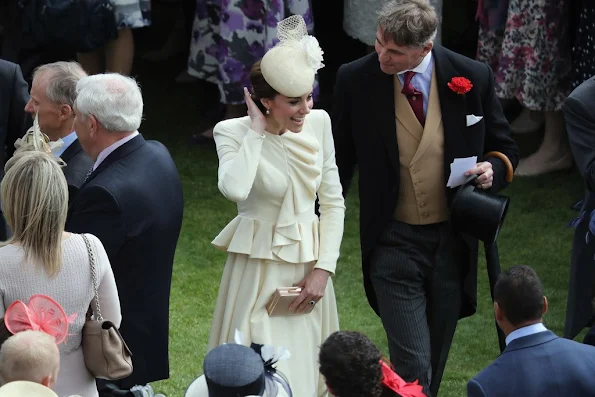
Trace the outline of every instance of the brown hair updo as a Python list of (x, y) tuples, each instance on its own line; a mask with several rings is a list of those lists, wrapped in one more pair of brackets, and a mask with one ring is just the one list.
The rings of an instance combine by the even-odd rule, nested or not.
[(249, 75), (253, 91), (252, 98), (257, 106), (263, 114), (266, 114), (266, 109), (260, 100), (263, 99), (274, 99), (279, 93), (269, 85), (269, 84), (265, 79), (262, 73), (260, 65), (262, 61), (258, 60), (252, 67)]

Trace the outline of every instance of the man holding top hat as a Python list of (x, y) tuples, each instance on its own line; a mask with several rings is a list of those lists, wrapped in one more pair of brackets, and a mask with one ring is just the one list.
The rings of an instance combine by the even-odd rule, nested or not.
[(510, 182), (518, 160), (518, 150), (510, 135), (509, 126), (494, 91), (492, 70), (485, 65), (433, 44), (439, 21), (435, 11), (427, 0), (391, 0), (380, 12), (374, 53), (341, 67), (337, 74), (333, 114), (333, 125), (337, 162), (343, 189), (346, 195), (357, 164), (359, 170), (360, 230), (364, 284), (370, 304), (382, 320), (387, 333), (391, 360), (396, 372), (409, 382), (418, 379), (427, 395), (436, 397), (458, 319), (472, 314), (476, 311), (477, 239), (460, 233), (450, 221), (452, 201), (457, 189), (447, 187), (451, 164), (456, 159), (478, 158), (465, 173), (466, 178), (478, 175), (473, 182), (480, 191), (490, 194), (500, 191)]

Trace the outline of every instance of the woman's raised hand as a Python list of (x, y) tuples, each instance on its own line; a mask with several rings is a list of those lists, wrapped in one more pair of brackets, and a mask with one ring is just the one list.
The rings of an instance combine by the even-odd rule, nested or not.
[(247, 113), (251, 120), (251, 129), (258, 133), (263, 134), (266, 127), (266, 118), (255, 103), (246, 87), (244, 88), (245, 101), (248, 109)]

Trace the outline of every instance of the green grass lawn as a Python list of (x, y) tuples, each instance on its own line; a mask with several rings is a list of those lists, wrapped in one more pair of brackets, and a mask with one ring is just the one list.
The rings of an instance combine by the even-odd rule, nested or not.
[[(185, 205), (184, 221), (175, 259), (171, 295), (170, 318), (170, 380), (154, 383), (155, 390), (170, 397), (183, 395), (185, 388), (200, 374), (225, 254), (212, 247), (210, 242), (236, 214), (235, 205), (223, 198), (217, 189), (217, 158), (213, 147), (193, 147), (186, 144), (189, 134), (203, 127), (201, 109), (210, 96), (200, 84), (179, 86), (172, 81), (177, 70), (164, 68), (144, 79), (142, 69), (139, 78), (144, 88), (146, 120), (140, 131), (147, 137), (160, 140), (169, 147), (178, 167), (184, 185)], [(545, 318), (547, 326), (560, 336), (564, 323), (572, 233), (565, 225), (578, 214), (569, 207), (582, 193), (582, 184), (576, 171), (533, 178), (518, 178), (504, 193), (511, 197), (511, 205), (498, 242), (503, 269), (520, 263), (534, 267), (543, 280), (551, 309)], [(465, 396), (466, 382), (498, 356), (499, 351), (485, 266), (481, 250), (480, 255), (478, 314), (459, 322), (441, 388), (441, 397)], [(341, 254), (334, 281), (342, 330), (359, 330), (371, 337), (388, 356), (386, 338), (380, 320), (369, 307), (363, 290), (359, 247), (357, 190), (355, 185), (347, 200), (347, 215)], [(535, 138), (522, 138), (520, 144), (532, 151)]]

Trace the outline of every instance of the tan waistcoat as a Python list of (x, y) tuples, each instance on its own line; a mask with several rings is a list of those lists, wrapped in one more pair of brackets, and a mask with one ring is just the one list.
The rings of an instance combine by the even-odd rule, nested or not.
[(396, 125), (400, 164), (400, 179), (399, 194), (394, 214), (394, 219), (410, 224), (431, 224), (448, 220), (448, 211), (446, 197), (446, 182), (444, 178), (444, 134), (435, 69), (433, 70), (425, 128), (418, 121), (405, 95), (401, 93), (402, 86), (397, 75), (394, 76)]

